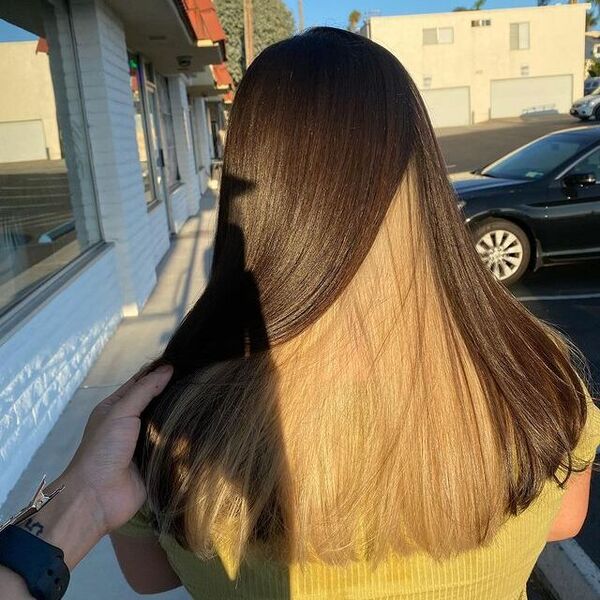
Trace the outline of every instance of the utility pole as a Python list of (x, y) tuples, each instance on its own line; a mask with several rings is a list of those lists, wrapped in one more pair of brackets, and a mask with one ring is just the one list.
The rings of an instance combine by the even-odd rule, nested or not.
[(303, 4), (303, 0), (298, 0), (298, 28), (300, 32), (304, 30), (304, 25)]
[(252, 0), (243, 0), (244, 28), (244, 44), (246, 68), (249, 66), (252, 61), (254, 56), (253, 35), (253, 13)]

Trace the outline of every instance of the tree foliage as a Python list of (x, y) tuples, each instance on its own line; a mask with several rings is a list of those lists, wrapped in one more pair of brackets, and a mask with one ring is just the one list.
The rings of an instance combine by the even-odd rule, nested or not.
[(356, 32), (358, 28), (358, 24), (361, 18), (361, 14), (358, 10), (354, 10), (349, 13), (348, 19), (348, 24), (347, 28), (349, 31)]
[(594, 60), (588, 67), (588, 73), (589, 77), (599, 77), (600, 75), (600, 61), (596, 60)]
[(476, 0), (473, 5), (472, 7), (468, 8), (463, 6), (459, 6), (453, 9), (453, 12), (466, 11), (470, 11), (481, 10), (485, 4), (486, 0)]
[[(268, 46), (292, 35), (296, 29), (293, 15), (282, 0), (253, 0), (254, 44), (254, 52), (255, 56)], [(244, 35), (243, 0), (214, 0), (219, 18), (227, 37), (226, 47), (229, 70), (237, 86), (245, 70)]]

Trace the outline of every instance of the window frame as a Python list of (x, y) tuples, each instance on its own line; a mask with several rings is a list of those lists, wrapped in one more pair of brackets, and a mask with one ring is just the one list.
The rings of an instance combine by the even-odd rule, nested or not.
[[(168, 194), (172, 194), (183, 183), (177, 157), (175, 129), (173, 118), (173, 110), (170, 95), (168, 81), (167, 77), (154, 71), (154, 83), (156, 90), (156, 101), (158, 120), (158, 137), (160, 141), (160, 151), (162, 158), (163, 165), (162, 166), (165, 186)], [(170, 120), (173, 136), (173, 149), (175, 160), (176, 177), (171, 186), (167, 178), (168, 168), (168, 156), (165, 152), (166, 142), (166, 134), (163, 130), (163, 117)], [(163, 112), (159, 89), (159, 77), (162, 81), (160, 85), (164, 84), (165, 88), (166, 100), (168, 103), (168, 111)]]
[[(577, 167), (578, 165), (589, 157), (596, 152), (600, 152), (600, 144), (597, 144), (586, 152), (572, 163), (566, 168), (561, 171), (554, 179), (556, 181), (562, 180), (564, 177), (569, 175), (573, 169)], [(597, 181), (595, 185), (599, 185), (600, 181)]]
[[(424, 27), (422, 30), (422, 46), (448, 45), (454, 44), (454, 26), (444, 26), (440, 27)], [(451, 41), (440, 42), (440, 30), (449, 30), (451, 33)], [(426, 42), (425, 38), (426, 34), (425, 33), (426, 31), (430, 32), (435, 31), (436, 42)]]
[[(160, 126), (158, 94), (155, 81), (155, 74), (153, 64), (145, 58), (143, 54), (128, 49), (128, 55), (137, 61), (137, 75), (140, 97), (142, 127), (147, 157), (150, 183), (150, 189), (152, 196), (151, 200), (146, 199), (146, 205), (149, 212), (161, 203), (166, 202), (169, 194), (165, 181), (164, 166), (164, 153), (162, 147), (162, 139)], [(155, 136), (152, 136), (150, 118), (154, 119), (154, 128)], [(150, 103), (153, 103), (154, 113), (150, 109)], [(153, 141), (156, 137), (156, 147)]]
[(188, 125), (190, 129), (191, 140), (192, 144), (192, 151), (194, 160), (195, 174), (199, 173), (201, 169), (201, 161), (199, 155), (200, 148), (197, 145), (197, 139), (198, 135), (195, 128), (194, 119), (194, 114), (193, 99), (188, 96), (188, 105), (185, 116), (187, 120)]
[[(78, 43), (70, 2), (65, 0), (58, 2), (47, 2), (57, 11), (63, 11), (68, 28), (68, 38), (70, 42), (74, 69), (73, 73), (78, 107), (83, 125), (81, 135), (84, 146), (83, 153), (89, 172), (89, 183), (98, 239), (67, 263), (36, 281), (26, 293), (4, 305), (0, 305), (0, 345), (26, 323), (53, 297), (61, 292), (70, 282), (113, 247), (112, 243), (106, 241), (106, 235), (102, 218), (94, 158), (89, 127), (88, 109), (86, 105), (79, 52), (77, 51)], [(80, 178), (81, 174), (78, 169), (76, 177)], [(42, 10), (46, 2), (41, 3)]]
[[(511, 22), (509, 25), (509, 51), (518, 51), (527, 50), (531, 49), (531, 27), (529, 21), (522, 21), (518, 22)], [(521, 44), (521, 27), (527, 26), (527, 45), (522, 47)], [(517, 33), (516, 38), (513, 35), (513, 29), (515, 26), (517, 29)], [(516, 39), (517, 42), (517, 46), (513, 48), (513, 39)]]

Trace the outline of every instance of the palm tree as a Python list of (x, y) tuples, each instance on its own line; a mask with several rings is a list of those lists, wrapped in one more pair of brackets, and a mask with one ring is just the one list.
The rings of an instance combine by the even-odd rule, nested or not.
[(354, 10), (349, 13), (348, 19), (348, 23), (347, 30), (354, 32), (358, 29), (358, 23), (360, 20), (362, 15), (358, 10)]
[(592, 11), (587, 11), (586, 16), (586, 31), (588, 31), (594, 28), (598, 23), (598, 18), (596, 14)]
[[(476, 0), (471, 8), (467, 8), (463, 6), (460, 6), (453, 9), (454, 12), (464, 11), (468, 11), (481, 10), (485, 4), (486, 0)], [(597, 1), (600, 2), (600, 0)]]

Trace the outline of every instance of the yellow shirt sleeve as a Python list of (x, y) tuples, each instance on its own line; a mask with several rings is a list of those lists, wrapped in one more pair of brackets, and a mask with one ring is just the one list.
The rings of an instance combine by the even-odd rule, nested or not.
[(152, 526), (152, 517), (147, 505), (144, 505), (129, 521), (115, 531), (116, 534), (132, 537), (142, 538), (143, 537), (158, 537)]

